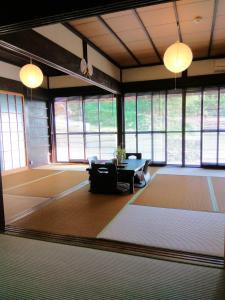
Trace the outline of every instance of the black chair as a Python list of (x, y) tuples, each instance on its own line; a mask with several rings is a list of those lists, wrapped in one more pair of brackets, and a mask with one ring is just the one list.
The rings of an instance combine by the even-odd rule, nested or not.
[(96, 162), (98, 160), (97, 156), (92, 156), (87, 158), (89, 165), (89, 167), (91, 167), (91, 163), (94, 162)]
[(134, 187), (141, 188), (143, 187), (150, 181), (151, 177), (150, 173), (149, 172), (148, 167), (151, 162), (151, 160), (146, 160), (145, 164), (142, 170), (136, 173), (138, 174), (135, 174), (134, 181)]
[(117, 168), (115, 164), (108, 163), (104, 164), (96, 164), (92, 162), (91, 167), (89, 170), (90, 178), (89, 176), (90, 184), (90, 192), (96, 193), (113, 194), (119, 194), (125, 192), (129, 192), (129, 188), (130, 188), (129, 184), (127, 183), (118, 182)]
[(142, 159), (142, 153), (126, 153), (126, 159), (134, 159), (132, 158), (137, 159)]

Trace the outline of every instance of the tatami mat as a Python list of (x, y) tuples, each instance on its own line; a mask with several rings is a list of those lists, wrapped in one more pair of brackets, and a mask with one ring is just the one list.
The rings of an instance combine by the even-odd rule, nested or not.
[(196, 168), (178, 167), (173, 167), (165, 166), (167, 167), (163, 167), (158, 170), (157, 174), (167, 175), (171, 175), (196, 176), (206, 176), (206, 177), (210, 176), (221, 177), (225, 177), (225, 170), (217, 170), (200, 168)]
[(110, 222), (126, 203), (130, 200), (133, 194), (113, 195), (94, 194), (89, 192), (89, 185), (83, 188), (42, 208), (38, 211), (12, 224), (18, 227), (59, 234), (65, 234), (89, 237), (96, 237), (99, 232)]
[(148, 207), (134, 205), (126, 206), (117, 217), (98, 236), (100, 238), (122, 241), (138, 244), (175, 250), (224, 257), (224, 243), (225, 221), (225, 214), (219, 213), (198, 212), (182, 210)]
[(213, 177), (211, 178), (213, 185), (213, 187), (217, 202), (219, 209), (221, 212), (225, 212), (225, 178), (221, 178)]
[(27, 196), (29, 197), (24, 196), (10, 195), (4, 194), (4, 203), (5, 217), (6, 223), (15, 218), (20, 214), (27, 210), (36, 206), (48, 200), (48, 198), (34, 197)]
[(211, 203), (210, 196), (208, 189), (207, 178), (205, 177), (177, 176), (169, 175), (156, 175), (150, 184), (136, 200), (134, 204), (168, 208), (174, 208), (191, 210), (198, 211), (212, 211), (212, 207)]
[(52, 170), (56, 170), (79, 171), (86, 171), (89, 165), (87, 164), (75, 163), (65, 164), (58, 163), (54, 164), (50, 164), (41, 166), (36, 169)]
[(19, 300), (113, 300), (198, 300), (221, 300), (225, 299), (224, 269), (218, 269), (184, 264), (122, 254), (85, 248), (71, 246), (3, 235), (0, 235), (0, 299)]
[(88, 172), (66, 171), (58, 174), (44, 179), (37, 182), (35, 182), (19, 187), (12, 189), (8, 193), (8, 194), (15, 195), (32, 196), (37, 197), (52, 197), (82, 182), (83, 181), (88, 179)]
[(44, 177), (56, 174), (59, 172), (52, 170), (45, 170), (31, 169), (29, 170), (2, 176), (3, 189), (5, 190), (15, 186), (19, 185), (36, 180), (41, 178)]

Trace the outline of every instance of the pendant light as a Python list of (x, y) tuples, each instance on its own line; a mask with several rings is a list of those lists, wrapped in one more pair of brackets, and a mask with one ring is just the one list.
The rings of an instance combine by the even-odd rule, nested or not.
[(30, 88), (36, 88), (40, 86), (42, 84), (43, 80), (43, 74), (40, 68), (32, 63), (32, 59), (30, 63), (31, 64), (27, 64), (22, 67), (19, 74), (20, 79), (24, 85)]
[(185, 44), (178, 41), (177, 42), (169, 46), (165, 51), (163, 59), (165, 67), (170, 71), (174, 73), (179, 73), (187, 69), (190, 65), (192, 61), (193, 57), (192, 51), (189, 46)]

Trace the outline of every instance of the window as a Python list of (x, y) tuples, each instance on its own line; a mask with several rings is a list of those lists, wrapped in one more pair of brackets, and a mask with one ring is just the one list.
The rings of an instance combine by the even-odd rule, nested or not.
[(182, 91), (165, 91), (140, 94), (126, 94), (124, 98), (125, 140), (126, 152), (141, 152), (144, 158), (149, 158), (153, 160), (153, 163), (166, 163), (172, 165), (201, 166), (202, 165), (225, 165), (225, 88), (190, 89)]
[(116, 99), (111, 95), (105, 95), (107, 96), (83, 97), (56, 98), (55, 103), (55, 119), (56, 143), (57, 161), (67, 161), (82, 160), (86, 159), (90, 156), (96, 155), (101, 159), (108, 159), (112, 158), (117, 145), (117, 122)]
[(19, 95), (10, 94), (4, 93), (0, 93), (0, 125), (1, 147), (1, 165), (3, 171), (24, 167), (26, 166), (26, 154), (25, 139), (24, 120), (23, 101), (23, 97)]

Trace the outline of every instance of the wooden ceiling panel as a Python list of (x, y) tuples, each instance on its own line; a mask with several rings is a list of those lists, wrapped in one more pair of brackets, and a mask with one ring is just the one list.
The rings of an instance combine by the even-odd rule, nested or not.
[(90, 23), (96, 21), (96, 17), (91, 17), (89, 18), (84, 18), (71, 21), (68, 22), (70, 25), (75, 26), (79, 25), (84, 24)]
[(157, 40), (163, 37), (164, 38), (168, 37), (169, 36), (176, 36), (176, 41), (178, 38), (178, 34), (177, 27), (176, 23), (170, 23), (172, 24), (168, 24), (157, 26), (147, 27), (147, 29), (150, 35), (156, 44), (157, 47)]
[(173, 6), (171, 4), (169, 8), (168, 6), (167, 8), (150, 11), (144, 12), (140, 12), (140, 10), (137, 10), (142, 20), (146, 27), (157, 26), (165, 24), (174, 23), (176, 22)]
[(125, 49), (124, 48), (116, 38), (110, 34), (104, 34), (106, 35), (102, 35), (91, 37), (90, 40), (100, 48), (102, 48), (103, 46), (114, 47), (121, 48)]
[(211, 19), (205, 19), (207, 18), (203, 19), (198, 23), (193, 22), (195, 21), (188, 21), (180, 22), (180, 26), (182, 35), (187, 34), (198, 33), (199, 35), (204, 31), (208, 31), (210, 34), (212, 21)]
[(209, 41), (210, 37), (210, 32), (208, 31), (205, 31), (201, 32), (196, 32), (184, 34), (182, 35), (183, 39), (183, 42), (188, 44), (194, 42), (194, 43), (197, 42)]
[(199, 47), (195, 48), (192, 48), (193, 56), (194, 59), (206, 57), (208, 52), (208, 48), (204, 48)]
[(131, 66), (135, 65), (133, 66), (137, 65), (137, 64), (132, 57), (129, 57), (126, 53), (125, 55), (117, 54), (118, 55), (112, 54), (114, 55), (111, 55), (114, 60), (118, 62), (123, 66), (128, 66), (133, 65)]
[(225, 15), (219, 15), (221, 16), (217, 16), (215, 24), (215, 30), (217, 30), (225, 28)]
[(140, 62), (143, 64), (158, 64), (160, 62), (158, 58), (155, 56), (143, 55), (139, 57), (138, 57)]
[(90, 22), (77, 25), (73, 25), (75, 28), (76, 29), (80, 32), (85, 36), (88, 38), (90, 38), (94, 36), (104, 35), (105, 34), (109, 34), (109, 30), (99, 22), (97, 18), (94, 19), (94, 20)]
[(124, 11), (118, 12), (102, 15), (102, 17), (106, 20), (116, 18), (120, 17), (118, 18), (120, 18), (131, 14), (131, 10), (126, 10)]
[(213, 39), (216, 40), (220, 39), (224, 39), (225, 37), (225, 28), (222, 28), (224, 29), (216, 30), (214, 32)]
[(169, 3), (164, 3), (156, 5), (152, 5), (143, 7), (137, 9), (140, 13), (158, 10), (169, 8), (172, 8), (170, 7), (174, 4), (167, 2)]
[(154, 51), (148, 40), (139, 40), (141, 41), (131, 42), (126, 43), (126, 44), (131, 51), (141, 51), (146, 49), (148, 51)]
[(225, 15), (225, 1), (223, 0), (219, 0), (218, 3), (217, 15), (220, 16), (221, 15)]
[(215, 47), (212, 48), (211, 54), (212, 56), (219, 55), (224, 55), (225, 44), (225, 40), (224, 40), (220, 42), (220, 44)]
[(118, 34), (118, 35), (125, 43), (130, 42), (135, 42), (141, 40), (146, 40), (146, 35), (143, 30), (144, 29), (138, 28), (140, 29), (129, 30), (116, 33)]
[(141, 29), (141, 26), (137, 19), (134, 15), (132, 11), (130, 11), (129, 15), (115, 17), (113, 18), (104, 18), (108, 16), (103, 15), (103, 18), (112, 29), (114, 31), (117, 33), (123, 31), (127, 31), (137, 29)]
[(212, 19), (213, 13), (214, 0), (200, 0), (202, 1), (196, 0), (189, 1), (185, 0), (181, 0), (183, 1), (177, 1), (176, 3), (180, 22), (193, 21), (193, 20), (196, 16), (200, 16), (204, 19)]

